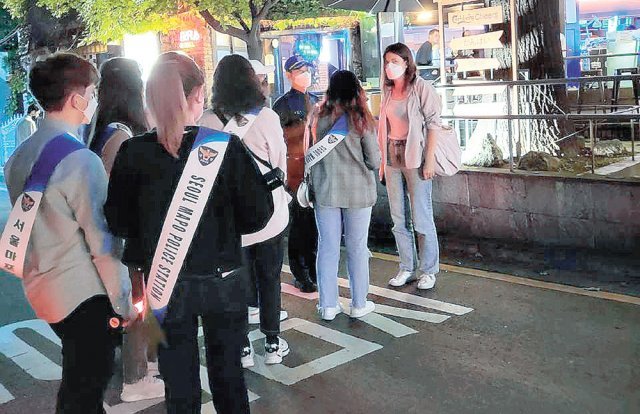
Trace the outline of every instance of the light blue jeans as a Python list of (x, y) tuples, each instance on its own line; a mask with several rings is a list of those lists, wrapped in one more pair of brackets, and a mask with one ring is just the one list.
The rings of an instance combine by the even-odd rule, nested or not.
[[(439, 272), (439, 249), (432, 204), (432, 180), (422, 180), (419, 176), (419, 169), (396, 168), (389, 166), (385, 166), (385, 179), (393, 225), (393, 232), (400, 258), (400, 269), (413, 272), (419, 269), (421, 273), (434, 274)], [(418, 239), (418, 254), (417, 256), (414, 229)]]
[(343, 227), (347, 254), (347, 266), (350, 284), (352, 303), (352, 307), (360, 308), (365, 306), (369, 285), (369, 252), (367, 244), (372, 208), (333, 208), (316, 205), (314, 209), (318, 231), (317, 273), (320, 308), (336, 307), (338, 303), (338, 272), (340, 257), (340, 247)]

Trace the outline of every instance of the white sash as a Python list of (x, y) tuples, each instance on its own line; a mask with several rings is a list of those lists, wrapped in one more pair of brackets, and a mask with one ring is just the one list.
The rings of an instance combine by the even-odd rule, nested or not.
[(342, 142), (348, 133), (348, 120), (346, 114), (343, 114), (334, 124), (325, 137), (309, 148), (305, 156), (305, 164), (303, 180), (300, 184), (296, 193), (296, 197), (299, 205), (305, 208), (313, 207), (313, 203), (311, 199), (309, 179), (311, 168), (325, 157)]
[(150, 306), (155, 316), (162, 322), (177, 279), (215, 182), (221, 167), (230, 138), (229, 134), (222, 132), (200, 127), (167, 213), (150, 270), (147, 294)]
[(305, 156), (305, 174), (308, 174), (312, 167), (320, 161), (326, 156), (338, 145), (342, 142), (348, 133), (348, 121), (346, 115), (342, 115), (335, 123), (325, 137), (309, 148)]
[[(239, 121), (235, 116), (230, 119), (224, 127), (224, 131), (237, 136), (242, 140), (253, 124), (261, 111), (261, 108), (257, 108), (247, 113), (240, 115)], [(245, 145), (245, 146), (255, 160), (262, 175), (268, 173), (272, 168), (269, 162), (260, 158)]]
[(38, 209), (50, 178), (58, 165), (67, 155), (86, 147), (70, 134), (62, 134), (51, 139), (43, 148), (31, 171), (30, 176), (26, 181), (23, 193), (18, 197), (10, 213), (3, 232), (0, 238), (0, 264), (3, 269), (13, 274), (19, 278), (23, 278), (24, 264), (28, 245)]

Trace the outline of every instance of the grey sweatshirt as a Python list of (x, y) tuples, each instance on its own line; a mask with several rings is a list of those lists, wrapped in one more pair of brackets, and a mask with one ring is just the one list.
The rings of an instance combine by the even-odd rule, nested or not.
[[(25, 262), (23, 284), (26, 295), (38, 317), (50, 323), (60, 322), (83, 302), (96, 295), (108, 295), (115, 311), (122, 316), (130, 315), (130, 296), (131, 286), (126, 267), (119, 260), (123, 243), (109, 233), (103, 211), (107, 193), (107, 177), (100, 158), (88, 149), (81, 149), (70, 154), (58, 164), (44, 193), (31, 234)], [(69, 133), (75, 136), (77, 128), (62, 122), (44, 118), (40, 127), (28, 140), (18, 147), (5, 166), (5, 178), (12, 204), (22, 192), (33, 166), (47, 142), (60, 134)]]

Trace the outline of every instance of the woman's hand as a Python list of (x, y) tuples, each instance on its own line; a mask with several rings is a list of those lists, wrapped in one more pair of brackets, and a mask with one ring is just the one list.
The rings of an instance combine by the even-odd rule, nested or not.
[(435, 174), (435, 157), (432, 155), (426, 157), (424, 165), (422, 167), (422, 178), (425, 180), (429, 180), (434, 178)]

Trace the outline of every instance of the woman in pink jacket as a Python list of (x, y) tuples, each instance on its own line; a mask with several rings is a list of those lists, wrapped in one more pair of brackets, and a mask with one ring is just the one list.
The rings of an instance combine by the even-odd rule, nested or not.
[[(434, 133), (440, 126), (441, 101), (434, 88), (426, 81), (416, 75), (416, 66), (409, 48), (400, 42), (387, 47), (384, 53), (384, 93), (379, 119), (378, 138), (382, 159), (380, 178), (385, 179), (393, 224), (393, 231), (400, 258), (399, 273), (388, 282), (392, 286), (398, 287), (418, 278), (417, 289), (430, 289), (434, 287), (439, 267), (439, 251), (431, 197), (435, 163), (434, 151), (437, 137)], [(405, 204), (408, 197), (412, 215), (413, 229), (408, 225), (406, 215), (409, 210)], [(418, 237), (418, 252), (416, 252), (414, 230)]]

